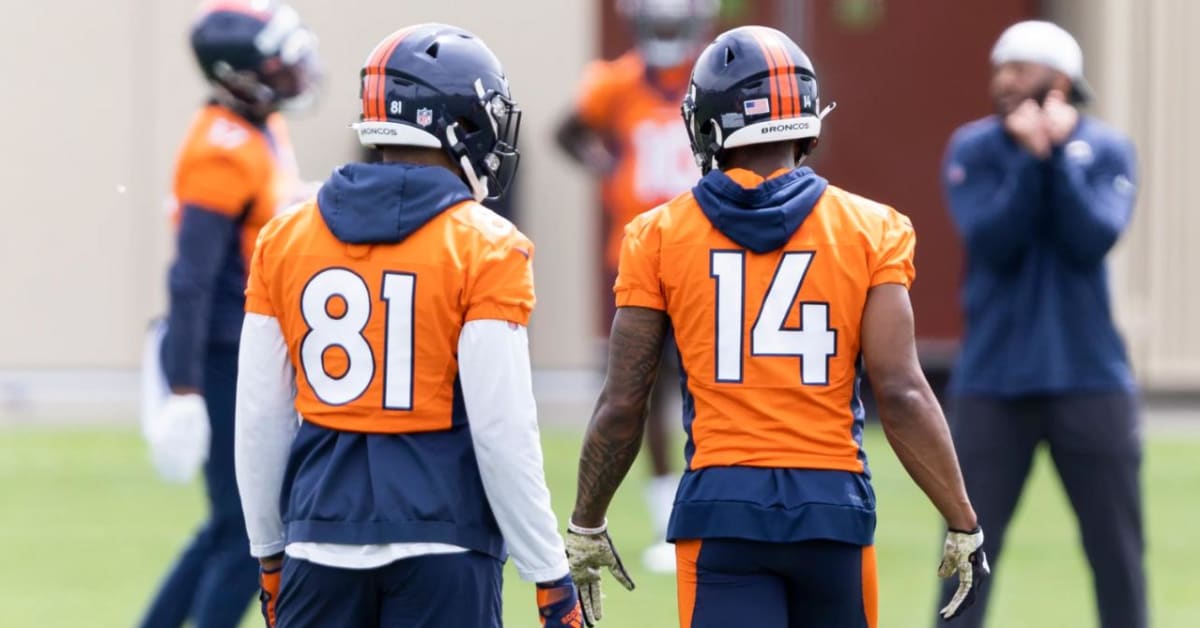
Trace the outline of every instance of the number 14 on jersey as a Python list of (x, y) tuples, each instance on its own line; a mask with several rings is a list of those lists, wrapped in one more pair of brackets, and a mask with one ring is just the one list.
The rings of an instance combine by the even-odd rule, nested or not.
[[(836, 330), (829, 328), (829, 304), (822, 302), (801, 302), (800, 307), (800, 324), (798, 328), (787, 328), (787, 320), (815, 255), (813, 251), (801, 252), (787, 252), (783, 254), (751, 329), (749, 356), (754, 357), (798, 357), (800, 361), (800, 380), (803, 385), (829, 385), (829, 359), (836, 354)], [(741, 250), (715, 250), (710, 252), (710, 275), (716, 282), (716, 382), (721, 383), (741, 383), (743, 379), (746, 300), (746, 252)]]

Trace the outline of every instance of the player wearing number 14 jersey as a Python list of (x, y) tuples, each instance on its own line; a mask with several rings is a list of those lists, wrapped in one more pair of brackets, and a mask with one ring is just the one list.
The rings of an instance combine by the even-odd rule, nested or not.
[(531, 242), (506, 221), (478, 203), (504, 193), (516, 168), (519, 115), (498, 60), (475, 36), (452, 26), (429, 24), (399, 30), (374, 48), (362, 72), (362, 120), (355, 126), (362, 144), (380, 149), (382, 164), (351, 164), (336, 170), (313, 201), (264, 227), (251, 265), (238, 387), (236, 458), (252, 553), (263, 563), (263, 609), (269, 625), (359, 628), (500, 626), (501, 564), (510, 549), (520, 576), (537, 584), (538, 613), (544, 627), (580, 627), (582, 619), (543, 475), (525, 329), (534, 303)]
[(914, 233), (909, 220), (894, 209), (839, 189), (800, 163), (816, 146), (822, 122), (815, 71), (806, 55), (781, 32), (763, 27), (745, 27), (722, 34), (701, 54), (682, 111), (694, 153), (705, 174), (690, 192), (636, 218), (625, 231), (618, 278), (608, 375), (581, 453), (579, 490), (566, 545), (586, 616), (600, 618), (600, 568), (609, 568), (621, 583), (632, 588), (606, 531), (606, 508), (635, 455), (661, 344), (672, 329), (682, 361), (687, 468), (678, 490), (667, 536), (676, 547), (679, 616), (684, 628), (739, 626), (862, 628), (876, 625), (875, 504), (862, 442), (863, 412), (857, 394), (859, 370), (865, 362), (875, 386), (885, 431), (907, 469), (942, 513), (949, 527), (942, 575), (959, 574), (961, 587), (946, 616), (969, 603), (974, 583), (986, 573), (975, 516), (965, 492), (945, 421), (916, 361), (908, 288), (914, 277)]
[[(635, 35), (636, 46), (614, 60), (598, 60), (588, 65), (579, 86), (573, 110), (558, 130), (558, 141), (567, 154), (600, 178), (606, 231), (602, 260), (602, 290), (609, 291), (616, 276), (621, 241), (625, 226), (638, 215), (690, 189), (699, 173), (688, 146), (687, 136), (678, 119), (679, 105), (686, 90), (691, 66), (707, 39), (719, 8), (718, 0), (619, 0), (616, 7)], [(645, 495), (657, 542), (643, 552), (643, 564), (653, 572), (668, 572), (674, 569), (673, 548), (665, 542), (671, 503), (679, 479), (670, 447), (668, 410), (665, 391), (653, 395), (645, 439), (652, 473)], [(673, 347), (668, 349), (661, 377), (677, 377)], [(612, 302), (606, 297), (604, 312), (611, 318)]]

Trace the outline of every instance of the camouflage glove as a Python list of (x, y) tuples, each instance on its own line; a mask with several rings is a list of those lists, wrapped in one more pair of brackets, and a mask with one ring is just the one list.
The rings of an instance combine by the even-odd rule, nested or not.
[(971, 606), (975, 600), (978, 588), (990, 573), (985, 553), (981, 550), (984, 538), (981, 528), (977, 527), (972, 531), (968, 532), (949, 530), (946, 537), (942, 559), (938, 572), (939, 577), (948, 578), (958, 573), (959, 587), (950, 601), (940, 612), (943, 619), (948, 620), (952, 619)]
[(585, 621), (590, 626), (594, 626), (603, 616), (602, 606), (601, 577), (602, 569), (607, 568), (618, 582), (628, 590), (633, 590), (635, 585), (625, 569), (607, 532), (606, 523), (597, 528), (583, 528), (570, 522), (565, 541), (571, 575), (578, 589)]

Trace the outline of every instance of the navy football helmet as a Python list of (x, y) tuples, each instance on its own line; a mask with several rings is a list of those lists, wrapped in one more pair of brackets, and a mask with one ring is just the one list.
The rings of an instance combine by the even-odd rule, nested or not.
[(798, 163), (813, 149), (820, 134), (822, 118), (835, 108), (835, 103), (821, 110), (816, 75), (810, 59), (787, 35), (774, 29), (760, 26), (746, 26), (727, 31), (716, 38), (701, 54), (694, 67), (688, 91), (682, 106), (682, 115), (690, 137), (693, 153), (704, 174), (717, 167), (726, 149), (756, 144), (802, 140), (797, 155)]
[(663, 69), (676, 67), (691, 60), (707, 38), (713, 21), (718, 13), (720, 4), (718, 0), (619, 0), (618, 11), (632, 23), (638, 50), (648, 67)]
[(314, 100), (317, 79), (316, 38), (302, 23), (295, 9), (271, 0), (254, 0), (244, 1), (216, 0), (202, 5), (191, 31), (191, 46), (205, 78), (217, 89), (218, 99), (226, 104), (260, 117), (279, 109), (301, 109)]
[(521, 113), (510, 93), (508, 82), (498, 59), (482, 41), (466, 30), (443, 24), (423, 24), (402, 29), (385, 38), (370, 54), (361, 72), (362, 120), (354, 125), (362, 145), (372, 147), (392, 145), (443, 149), (460, 168), (478, 201), (499, 198), (509, 188), (519, 162), (517, 147)]

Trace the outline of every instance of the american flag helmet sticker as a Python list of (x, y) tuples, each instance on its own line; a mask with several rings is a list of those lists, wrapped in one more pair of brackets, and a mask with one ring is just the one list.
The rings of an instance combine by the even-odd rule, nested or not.
[(768, 98), (758, 98), (756, 99), (747, 100), (743, 103), (745, 115), (750, 116), (755, 115), (770, 114), (770, 103)]

